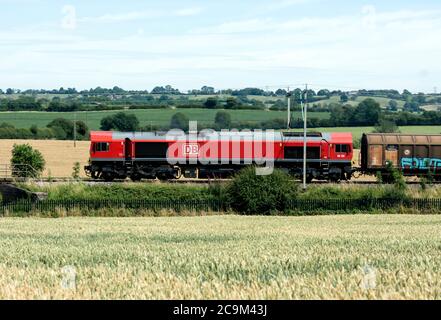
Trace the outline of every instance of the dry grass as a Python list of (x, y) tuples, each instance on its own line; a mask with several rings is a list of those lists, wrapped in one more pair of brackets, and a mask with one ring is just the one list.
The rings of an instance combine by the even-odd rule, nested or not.
[[(0, 298), (17, 298), (132, 299), (393, 299), (441, 299), (441, 262), (439, 258), (441, 234), (441, 216), (386, 216), (360, 216), (307, 217), (245, 217), (231, 216), (164, 218), (107, 218), (21, 219), (5, 218), (0, 220)], [(74, 266), (76, 273), (75, 288), (62, 287), (63, 274), (61, 270), (66, 266)]]
[(51, 176), (55, 178), (59, 178), (70, 177), (72, 173), (72, 168), (75, 162), (80, 162), (80, 172), (81, 176), (84, 176), (84, 172), (83, 167), (87, 164), (89, 157), (89, 150), (90, 142), (86, 141), (77, 141), (77, 145), (74, 149), (74, 141), (39, 140), (0, 140), (0, 164), (10, 164), (11, 151), (14, 144), (18, 144), (29, 143), (34, 148), (39, 150), (43, 155), (46, 161), (46, 169), (43, 174), (46, 177)]

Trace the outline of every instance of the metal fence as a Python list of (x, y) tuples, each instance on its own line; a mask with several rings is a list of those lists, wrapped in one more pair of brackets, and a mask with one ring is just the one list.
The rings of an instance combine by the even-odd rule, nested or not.
[(57, 210), (64, 210), (68, 211), (79, 210), (84, 212), (105, 209), (119, 209), (142, 210), (149, 210), (153, 211), (168, 210), (177, 212), (186, 211), (195, 211), (199, 212), (204, 211), (222, 211), (222, 205), (220, 201), (216, 200), (128, 200), (43, 200), (39, 201), (25, 200), (21, 200), (16, 202), (4, 203), (0, 205), (0, 214), (11, 213), (47, 212), (54, 212)]
[(290, 201), (289, 206), (288, 206), (290, 210), (302, 212), (328, 211), (339, 212), (343, 211), (346, 212), (381, 210), (387, 210), (397, 208), (404, 208), (422, 211), (433, 210), (431, 211), (441, 210), (441, 199), (428, 199), (424, 198), (412, 199), (401, 199), (379, 198), (371, 198), (369, 199), (317, 199), (307, 200), (303, 199)]
[[(76, 210), (86, 215), (90, 212), (102, 209), (121, 209), (155, 211), (168, 210), (178, 213), (184, 211), (209, 212), (222, 212), (229, 209), (221, 200), (211, 199), (205, 200), (43, 200), (39, 201), (25, 200), (9, 203), (0, 204), (0, 215), (19, 213), (46, 212), (55, 212), (59, 210), (71, 211)], [(441, 199), (386, 199), (318, 199), (308, 200), (300, 199), (292, 200), (287, 203), (286, 209), (287, 213), (317, 213), (321, 212), (338, 213), (347, 213), (364, 211), (383, 210), (402, 208), (413, 209), (419, 211), (429, 211), (433, 213), (441, 212)]]

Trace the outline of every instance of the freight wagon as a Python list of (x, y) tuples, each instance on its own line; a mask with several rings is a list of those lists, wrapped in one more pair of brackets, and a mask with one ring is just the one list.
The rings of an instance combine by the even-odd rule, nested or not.
[(419, 135), (397, 134), (364, 134), (362, 138), (361, 147), (361, 172), (368, 174), (375, 174), (380, 173), (385, 181), (389, 180), (389, 173), (388, 165), (398, 169), (406, 176), (426, 176), (431, 175), (437, 180), (441, 180), (441, 135)]

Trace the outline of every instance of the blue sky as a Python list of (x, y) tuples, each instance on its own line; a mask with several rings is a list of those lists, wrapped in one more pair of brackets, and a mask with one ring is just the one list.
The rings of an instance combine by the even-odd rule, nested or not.
[(293, 0), (161, 1), (126, 0), (122, 1), (84, 1), (0, 0), (0, 88), (45, 88), (74, 87), (81, 89), (99, 86), (110, 87), (117, 85), (127, 89), (150, 89), (154, 86), (170, 84), (183, 90), (209, 85), (220, 89), (252, 86), (271, 89), (308, 83), (315, 88), (346, 89), (405, 88), (415, 91), (433, 92), (435, 86), (441, 91), (441, 43), (438, 38), (441, 33), (441, 2), (433, 0), (410, 1), (406, 0), (370, 1)]

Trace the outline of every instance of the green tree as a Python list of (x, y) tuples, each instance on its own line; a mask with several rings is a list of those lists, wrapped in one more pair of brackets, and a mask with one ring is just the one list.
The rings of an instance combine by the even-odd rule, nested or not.
[(395, 122), (390, 120), (381, 119), (379, 123), (375, 128), (374, 132), (377, 133), (398, 133), (399, 131), (399, 129)]
[(13, 176), (20, 177), (36, 177), (40, 175), (44, 169), (46, 164), (43, 156), (40, 151), (34, 149), (28, 144), (14, 144), (12, 152), (11, 163)]
[(30, 131), (33, 135), (37, 135), (38, 129), (39, 128), (35, 125), (33, 125), (30, 127)]
[(396, 100), (390, 100), (388, 104), (387, 109), (390, 111), (397, 111), (398, 109), (398, 104)]
[(228, 97), (230, 98), (227, 98), (225, 108), (228, 109), (234, 109), (238, 107), (239, 105), (239, 104), (236, 98), (232, 97)]
[(124, 112), (120, 112), (116, 114), (106, 117), (101, 120), (101, 130), (109, 131), (112, 130), (116, 130), (124, 132), (131, 132), (135, 131), (139, 129), (139, 121), (135, 114), (128, 114)]
[(215, 125), (217, 129), (229, 129), (231, 126), (231, 116), (228, 112), (224, 111), (220, 111), (216, 113), (215, 120)]
[(172, 116), (170, 124), (171, 129), (180, 129), (184, 131), (188, 131), (189, 127), (189, 118), (184, 114), (180, 112), (178, 112)]
[(361, 102), (355, 110), (354, 119), (355, 124), (362, 125), (376, 125), (379, 121), (381, 113), (381, 108), (379, 103), (375, 100), (371, 98), (367, 98)]
[(89, 129), (85, 123), (86, 122), (80, 121), (76, 121), (76, 127), (77, 135), (78, 133), (81, 137), (85, 137), (89, 131)]
[(211, 97), (207, 99), (204, 103), (204, 107), (210, 109), (215, 109), (217, 107), (218, 103), (218, 99), (216, 98)]
[(226, 192), (226, 198), (232, 208), (239, 213), (261, 215), (266, 215), (279, 212), (286, 212), (289, 208), (289, 201), (296, 198), (298, 187), (296, 183), (292, 181), (291, 177), (287, 174), (279, 170), (275, 170), (273, 174), (264, 176), (256, 175), (255, 167), (247, 167), (234, 177), (234, 179), (227, 185)]
[(342, 94), (340, 97), (340, 101), (344, 103), (348, 102), (349, 100), (348, 96), (346, 94)]
[[(61, 130), (65, 132), (65, 139), (73, 139), (73, 135), (74, 127), (73, 122), (67, 119), (61, 118), (57, 118), (50, 122), (47, 126), (47, 127), (52, 129), (56, 128), (60, 128)], [(60, 133), (58, 129), (58, 133)]]

